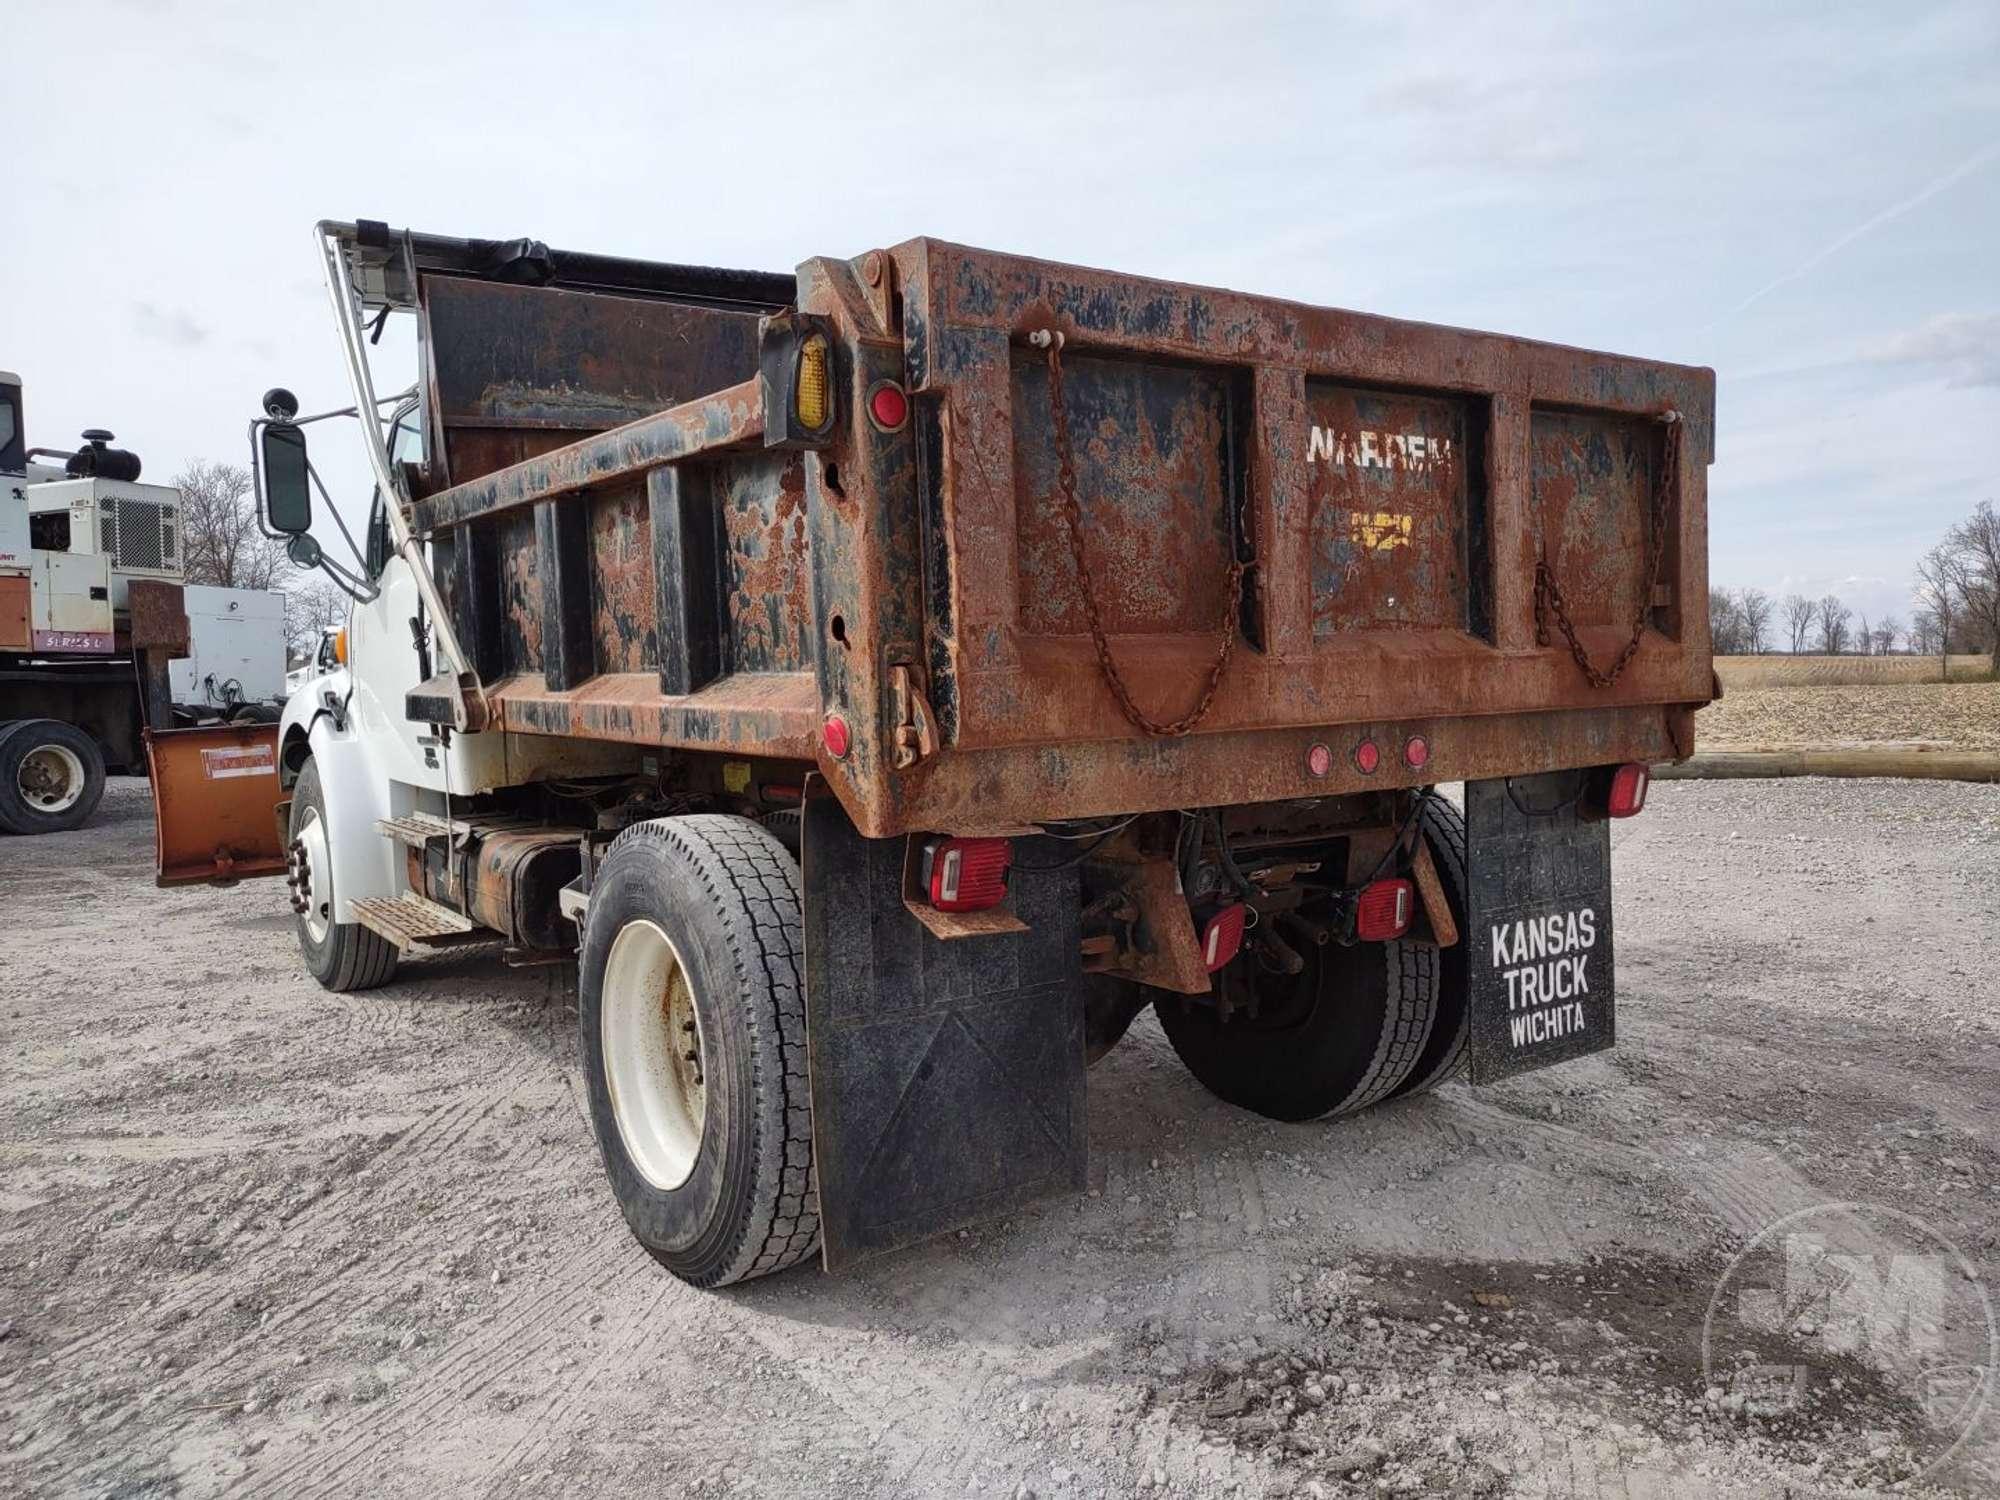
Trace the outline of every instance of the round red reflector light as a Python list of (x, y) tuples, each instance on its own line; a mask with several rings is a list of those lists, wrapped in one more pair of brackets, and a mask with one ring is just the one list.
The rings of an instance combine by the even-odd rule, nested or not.
[(1372, 774), (1378, 769), (1380, 762), (1380, 750), (1372, 740), (1364, 740), (1357, 745), (1353, 752), (1353, 760), (1358, 770), (1365, 774)]
[(878, 427), (892, 431), (902, 427), (908, 416), (908, 399), (901, 386), (886, 382), (875, 386), (869, 398), (870, 416)]
[(845, 757), (850, 747), (849, 729), (843, 718), (835, 714), (824, 721), (822, 734), (824, 746), (829, 755), (837, 759)]
[(1332, 756), (1329, 746), (1324, 743), (1314, 743), (1309, 748), (1307, 755), (1307, 769), (1312, 776), (1318, 778), (1327, 776), (1331, 770)]
[(1413, 769), (1421, 769), (1426, 766), (1430, 757), (1430, 749), (1426, 740), (1421, 736), (1412, 736), (1407, 742), (1404, 748), (1404, 759), (1407, 765)]

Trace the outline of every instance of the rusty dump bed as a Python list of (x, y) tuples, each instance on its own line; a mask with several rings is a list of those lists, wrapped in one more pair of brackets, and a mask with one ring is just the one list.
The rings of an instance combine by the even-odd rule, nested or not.
[[(1054, 818), (1241, 803), (1688, 754), (1693, 708), (1713, 696), (1706, 609), (1706, 479), (1714, 435), (1712, 372), (1053, 264), (920, 239), (850, 261), (808, 260), (792, 280), (725, 273), (501, 281), (417, 260), (431, 452), (415, 504), (459, 632), (505, 729), (817, 763), (863, 832), (998, 831)], [(800, 347), (817, 333), (831, 341), (835, 410), (828, 431), (804, 429), (795, 392)], [(1112, 670), (1099, 661), (1068, 524), (1051, 376), (1061, 380), (1080, 544)], [(1146, 731), (1195, 714), (1226, 634), (1231, 646), (1206, 712), (1184, 733)], [(884, 383), (908, 391), (907, 420), (883, 422), (872, 398)], [(1364, 737), (1389, 749), (1371, 775), (1351, 753)], [(821, 743), (830, 715), (848, 728), (844, 757)], [(1405, 766), (1399, 747), (1425, 739), (1429, 763)]]

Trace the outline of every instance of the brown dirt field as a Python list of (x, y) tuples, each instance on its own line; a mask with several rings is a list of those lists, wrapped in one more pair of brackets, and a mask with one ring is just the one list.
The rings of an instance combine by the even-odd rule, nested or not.
[(1699, 711), (1695, 738), (1700, 749), (1797, 748), (1894, 743), (2000, 750), (2000, 683), (1880, 682), (1866, 685), (1763, 687), (1736, 687), (1724, 676), (1725, 698)]
[[(1725, 689), (1812, 686), (1818, 687), (1939, 682), (1938, 659), (1933, 656), (1895, 656), (1877, 657), (1768, 654), (1763, 655), (1715, 657), (1714, 665)], [(1991, 676), (1991, 663), (1985, 655), (1953, 654), (1949, 659), (1950, 681), (1985, 681)]]

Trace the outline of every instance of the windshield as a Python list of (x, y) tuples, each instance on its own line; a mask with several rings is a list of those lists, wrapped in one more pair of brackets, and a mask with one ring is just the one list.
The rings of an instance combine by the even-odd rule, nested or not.
[(425, 443), (419, 407), (412, 407), (398, 413), (389, 435), (388, 447), (391, 463), (397, 465), (407, 464), (421, 466), (425, 460)]
[(11, 384), (0, 384), (0, 472), (26, 473), (26, 460), (20, 413), (21, 390), (19, 386)]

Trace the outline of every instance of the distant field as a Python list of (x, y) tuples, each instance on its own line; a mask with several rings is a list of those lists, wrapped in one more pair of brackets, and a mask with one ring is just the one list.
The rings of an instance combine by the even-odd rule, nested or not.
[[(1713, 659), (1725, 690), (1739, 688), (1822, 687), (1939, 682), (1939, 659), (1934, 656), (1829, 656), (1774, 654), (1747, 656), (1718, 656)], [(1949, 665), (1951, 682), (1983, 682), (1989, 680), (1990, 662), (1984, 654), (1950, 656)]]
[[(1989, 681), (1911, 681), (1883, 677), (1872, 681), (1831, 683), (1806, 679), (1781, 686), (1747, 686), (1718, 659), (1725, 697), (1699, 711), (1695, 729), (1699, 749), (1844, 748), (1865, 745), (2000, 750), (2000, 683)], [(1763, 658), (1788, 666), (1837, 668), (1904, 665), (1902, 659), (1818, 659)]]

